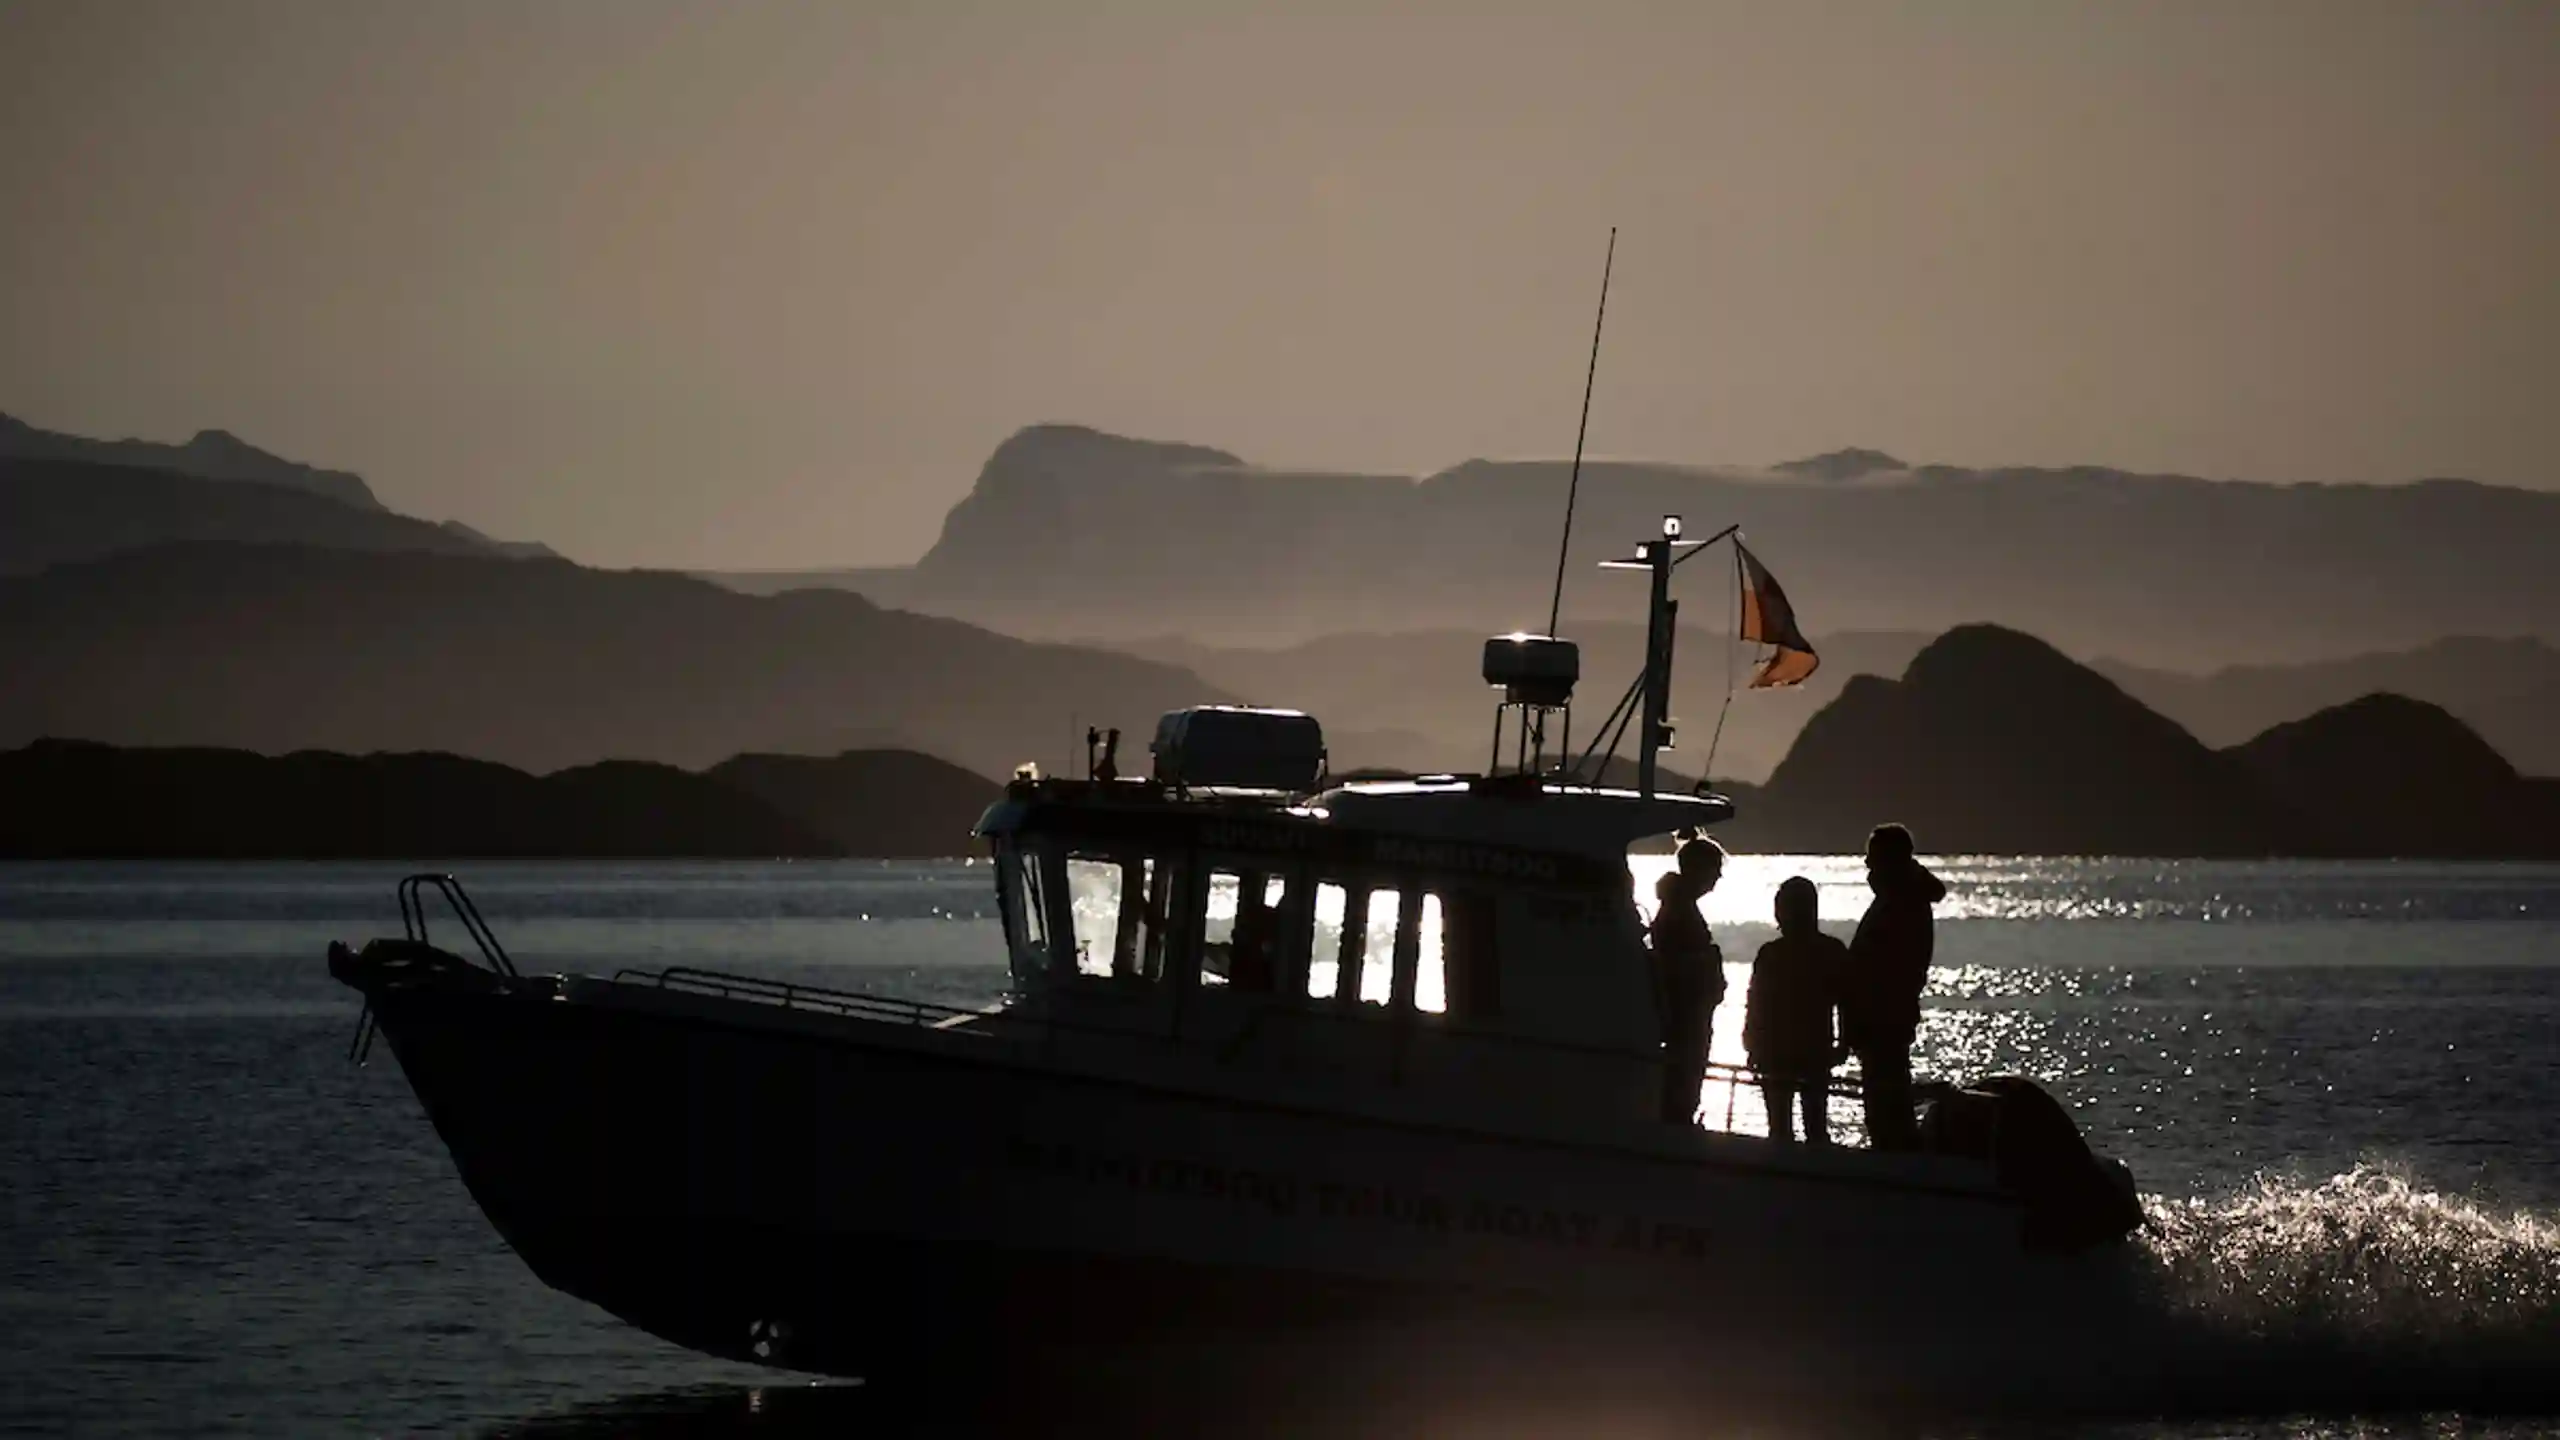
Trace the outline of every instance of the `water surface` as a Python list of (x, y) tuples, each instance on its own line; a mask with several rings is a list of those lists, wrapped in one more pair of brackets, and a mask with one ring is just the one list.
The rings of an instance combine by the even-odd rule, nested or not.
[[(2136, 1167), (2158, 1226), (2137, 1257), (2181, 1329), (2227, 1347), (2230, 1387), (2162, 1389), (2164, 1410), (2079, 1426), (2077, 1433), (2150, 1436), (2536, 1434), (2560, 1373), (2560, 866), (2106, 862), (1962, 858), (1941, 863), (1950, 887), (1919, 1061), (1924, 1073), (2029, 1073), (2068, 1098), (2094, 1141)], [(0, 1264), (0, 1424), (36, 1433), (235, 1434), (753, 1432), (809, 1410), (802, 1381), (693, 1357), (539, 1285), (479, 1218), (393, 1063), (346, 1064), (357, 1002), (324, 975), (325, 941), (394, 931), (393, 867), (374, 865), (0, 865), (0, 1133), (11, 1153)], [(992, 997), (1004, 976), (983, 864), (554, 864), (465, 866), (473, 893), (526, 969), (706, 964), (962, 1004)], [(1733, 1059), (1744, 973), (1778, 879), (1801, 872), (1822, 883), (1826, 915), (1844, 932), (1863, 899), (1854, 860), (1739, 856), (1708, 909), (1734, 971), (1719, 1041)], [(1589, 1433), (1513, 1416), (1378, 1422), (1385, 1433)], [(1761, 1422), (1686, 1416), (1665, 1433), (1794, 1435)], [(2049, 1434), (2053, 1428), (1934, 1422), (1892, 1433)], [(820, 1410), (815, 1428), (836, 1434), (847, 1414)]]

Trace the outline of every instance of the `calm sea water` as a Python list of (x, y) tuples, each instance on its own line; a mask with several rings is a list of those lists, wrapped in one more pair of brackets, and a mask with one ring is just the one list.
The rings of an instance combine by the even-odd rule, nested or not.
[[(2136, 1256), (2185, 1332), (2219, 1336), (2228, 1381), (2163, 1395), (2165, 1417), (2130, 1415), (2074, 1432), (2147, 1436), (2546, 1434), (2560, 1411), (2560, 867), (1951, 860), (1920, 1069), (2037, 1075), (2073, 1104), (2094, 1142), (2135, 1166), (2157, 1226)], [(323, 973), (324, 942), (396, 931), (392, 867), (365, 865), (0, 865), (0, 1142), (8, 1156), (0, 1249), (0, 1429), (99, 1434), (722, 1433), (805, 1411), (816, 1393), (790, 1377), (712, 1362), (645, 1337), (533, 1280), (476, 1213), (393, 1063), (346, 1063), (358, 1003)], [(523, 966), (566, 971), (693, 962), (962, 1003), (990, 998), (1003, 981), (986, 868), (958, 864), (470, 865), (464, 878)], [(1847, 923), (1863, 899), (1853, 861), (1741, 856), (1708, 909), (1736, 963), (1766, 937), (1770, 892), (1791, 872), (1822, 882), (1826, 915)], [(1640, 1433), (1793, 1434), (1696, 1416)], [(2050, 1428), (1934, 1423), (1900, 1434), (2051, 1433)], [(1430, 1433), (1521, 1434), (1520, 1422), (1485, 1417)], [(1739, 1036), (1740, 964), (1720, 1043)], [(1533, 1433), (1589, 1433), (1569, 1420)]]

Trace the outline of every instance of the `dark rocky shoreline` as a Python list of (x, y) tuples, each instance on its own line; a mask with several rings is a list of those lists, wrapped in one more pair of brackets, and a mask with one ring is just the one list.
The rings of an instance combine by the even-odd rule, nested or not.
[(496, 763), (437, 753), (349, 755), (311, 750), (271, 757), (235, 749), (125, 748), (80, 741), (43, 740), (0, 755), (0, 857), (24, 859), (508, 857), (919, 858), (970, 854), (972, 825), (999, 791), (994, 782), (931, 757), (906, 751), (853, 751), (830, 757), (745, 755), (700, 773), (639, 761), (610, 761), (538, 775)]

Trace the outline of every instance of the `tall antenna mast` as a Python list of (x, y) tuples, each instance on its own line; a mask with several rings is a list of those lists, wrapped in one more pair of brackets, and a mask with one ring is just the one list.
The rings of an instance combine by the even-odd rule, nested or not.
[(1575, 507), (1578, 496), (1578, 483), (1594, 383), (1610, 275), (1613, 266), (1615, 226), (1610, 231), (1592, 347), (1572, 467), (1547, 631), (1551, 637), (1559, 624), (1561, 595)]

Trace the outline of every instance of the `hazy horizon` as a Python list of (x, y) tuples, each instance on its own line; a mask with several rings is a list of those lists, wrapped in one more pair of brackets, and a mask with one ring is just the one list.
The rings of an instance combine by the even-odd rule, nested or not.
[(2560, 7), (2280, 4), (2185, 10), (1981, 4), (1945, 16), (1852, 5), (1797, 11), (1628, 5), (1533, 16), (966, 7), (320, 5), (279, 4), (22, 4), (0, 14), (0, 173), (23, 217), (0, 233), (0, 410), (52, 429), (173, 441), (213, 426), (300, 461), (360, 471), (394, 509), (550, 544), (593, 564), (751, 569), (904, 563), (922, 551), (999, 440), (1044, 419), (1220, 447), (1266, 465), (1421, 475), (1466, 459), (1569, 451), (1606, 228), (1623, 229), (1591, 437), (1596, 455), (1757, 465), (1856, 444), (1953, 465), (2094, 465), (2275, 481), (2465, 478), (2552, 488), (2560, 256)]

